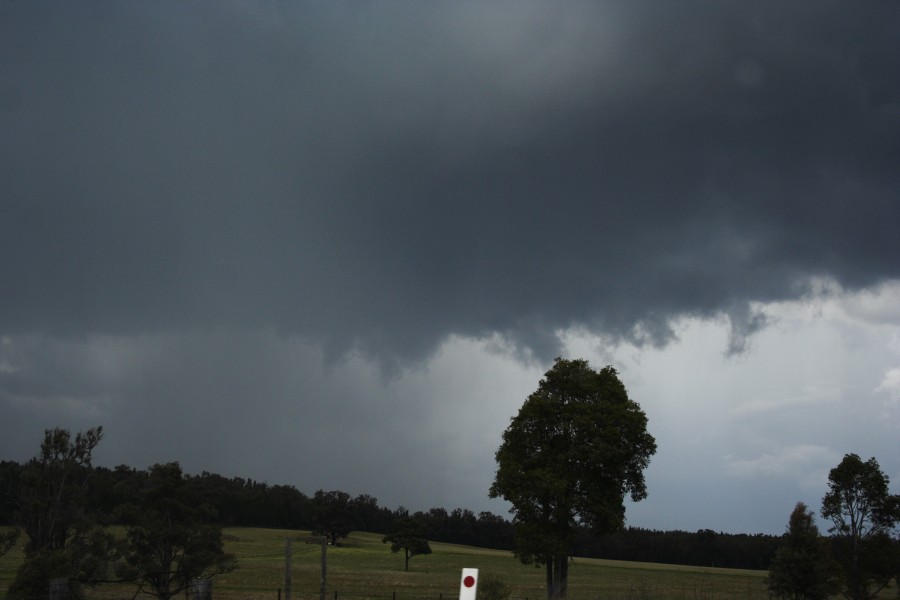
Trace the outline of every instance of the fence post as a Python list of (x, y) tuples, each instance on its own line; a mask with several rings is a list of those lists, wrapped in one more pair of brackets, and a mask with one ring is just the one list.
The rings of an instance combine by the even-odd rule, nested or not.
[(212, 600), (211, 583), (212, 583), (211, 579), (191, 579), (191, 587), (193, 600)]
[(49, 583), (49, 600), (68, 600), (69, 596), (68, 581), (66, 578), (60, 578), (56, 579), (51, 579)]
[(326, 583), (327, 561), (327, 537), (323, 536), (321, 539), (321, 569), (320, 592), (320, 600), (326, 600)]
[[(285, 600), (291, 600), (291, 568), (292, 538), (286, 537), (285, 540), (285, 567), (284, 580)], [(280, 591), (279, 593), (279, 600), (280, 600)]]

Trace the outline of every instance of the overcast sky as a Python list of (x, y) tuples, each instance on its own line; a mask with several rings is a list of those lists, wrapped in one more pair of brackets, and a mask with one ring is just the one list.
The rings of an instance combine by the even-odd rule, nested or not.
[(876, 459), (900, 488), (900, 2), (516, 2), (3, 2), (0, 15), (0, 458), (23, 461), (36, 454), (45, 427), (105, 427), (96, 463), (139, 467), (176, 460), (190, 473), (205, 471), (295, 486), (309, 495), (320, 489), (373, 494), (384, 506), (467, 508), (506, 514), (503, 501), (487, 499), (501, 433), (556, 356), (587, 358), (596, 369), (611, 363), (647, 415), (659, 449), (646, 473), (649, 498), (628, 508), (628, 524), (647, 528), (781, 533), (797, 500), (819, 508), (828, 472), (848, 451)]

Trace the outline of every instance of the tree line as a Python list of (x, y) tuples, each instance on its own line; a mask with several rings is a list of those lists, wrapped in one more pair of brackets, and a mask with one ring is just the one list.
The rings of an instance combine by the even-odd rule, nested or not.
[[(387, 534), (398, 519), (413, 517), (424, 522), (429, 540), (508, 550), (512, 543), (512, 525), (500, 515), (484, 511), (477, 514), (468, 509), (456, 508), (452, 510), (437, 508), (412, 513), (402, 506), (392, 509), (380, 505), (375, 497), (363, 493), (352, 498), (347, 492), (318, 490), (311, 497), (290, 485), (276, 485), (239, 477), (227, 477), (205, 471), (198, 475), (183, 474), (183, 485), (197, 501), (212, 508), (215, 522), (224, 527), (254, 527), (305, 530), (328, 536), (331, 543), (340, 543), (340, 539), (355, 530)], [(87, 512), (114, 520), (120, 506), (131, 503), (147, 483), (152, 469), (139, 470), (124, 464), (111, 468), (93, 466), (86, 472), (84, 503)], [(11, 461), (0, 461), (0, 524), (16, 526), (19, 509), (19, 496), (28, 466)]]
[[(310, 496), (290, 485), (274, 485), (248, 478), (228, 477), (206, 471), (194, 476), (182, 472), (177, 462), (143, 469), (122, 465), (110, 468), (90, 464), (91, 451), (102, 439), (102, 427), (74, 435), (63, 429), (46, 430), (40, 455), (28, 462), (0, 461), (0, 524), (21, 528), (35, 559), (21, 579), (39, 579), (40, 572), (60, 570), (49, 562), (67, 560), (59, 553), (79, 547), (77, 554), (86, 562), (74, 574), (85, 581), (100, 578), (100, 558), (114, 542), (103, 535), (103, 527), (114, 523), (128, 526), (135, 543), (148, 544), (148, 539), (141, 540), (141, 518), (153, 514), (148, 508), (168, 501), (167, 511), (178, 511), (180, 519), (214, 527), (237, 526), (308, 530), (337, 544), (354, 529), (394, 536), (412, 526), (420, 537), (433, 541), (515, 551), (515, 523), (499, 515), (460, 508), (449, 510), (439, 507), (413, 512), (401, 506), (392, 510), (379, 504), (377, 498), (363, 493), (352, 498), (347, 492), (318, 490)], [(597, 538), (586, 528), (578, 528), (572, 554), (589, 557), (742, 568), (766, 568), (779, 541), (775, 536), (732, 535), (705, 530), (696, 532), (667, 532), (630, 528)], [(217, 557), (216, 569), (230, 568), (212, 529), (207, 530), (207, 554)], [(135, 565), (130, 570), (120, 567), (127, 562), (121, 554), (119, 575), (104, 573), (101, 577), (134, 576)], [(14, 544), (13, 531), (0, 538), (0, 553)], [(31, 595), (41, 584), (25, 585)]]
[[(399, 518), (414, 518), (423, 524), (427, 540), (505, 550), (514, 550), (515, 525), (504, 516), (484, 511), (476, 513), (468, 509), (435, 507), (428, 510), (411, 512), (402, 506), (392, 509), (380, 505), (375, 497), (364, 493), (353, 497), (344, 492), (319, 490), (310, 496), (291, 485), (278, 485), (240, 477), (227, 477), (206, 471), (196, 475), (183, 474), (184, 484), (192, 496), (212, 509), (216, 523), (224, 527), (256, 527), (314, 531), (332, 536), (336, 542), (354, 530), (388, 535)], [(758, 569), (766, 569), (782, 536), (762, 534), (733, 534), (703, 530), (695, 531), (663, 531), (633, 527), (628, 527), (611, 534), (595, 537), (586, 529), (580, 531), (574, 542), (573, 554), (584, 557), (703, 566)], [(95, 466), (91, 468), (85, 489), (86, 512), (102, 516), (104, 521), (114, 521), (118, 507), (134, 502), (138, 492), (149, 479), (150, 471), (119, 464), (113, 468)], [(12, 461), (0, 461), (0, 525), (17, 525), (18, 496), (25, 466)]]
[[(396, 521), (403, 518), (415, 518), (423, 523), (427, 540), (513, 551), (515, 525), (504, 516), (485, 511), (477, 513), (468, 509), (435, 507), (425, 511), (411, 511), (401, 506), (393, 509), (380, 505), (377, 498), (365, 493), (352, 497), (345, 492), (320, 490), (309, 496), (291, 485), (272, 484), (241, 477), (227, 477), (205, 471), (197, 475), (183, 474), (185, 486), (195, 498), (213, 510), (216, 523), (224, 527), (256, 527), (324, 532), (335, 541), (355, 530), (384, 534), (390, 533)], [(705, 566), (766, 569), (782, 536), (733, 534), (702, 530), (696, 532), (655, 530), (629, 527), (612, 534), (595, 538), (585, 529), (576, 539), (573, 554), (586, 557)], [(118, 507), (134, 502), (138, 492), (149, 479), (150, 469), (140, 470), (124, 464), (111, 468), (95, 466), (90, 469), (85, 490), (85, 504), (88, 512), (114, 521)], [(17, 523), (17, 496), (26, 466), (12, 461), (0, 461), (0, 523), (11, 527)]]
[(693, 532), (675, 530), (663, 531), (634, 527), (628, 527), (606, 535), (596, 537), (588, 531), (580, 531), (573, 544), (573, 555), (628, 561), (699, 566), (763, 570), (767, 569), (782, 540), (782, 536), (763, 534), (733, 534), (704, 529)]

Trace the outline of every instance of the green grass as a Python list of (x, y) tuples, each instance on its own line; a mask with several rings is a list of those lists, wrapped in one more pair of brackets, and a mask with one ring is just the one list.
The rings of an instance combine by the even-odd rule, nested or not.
[[(14, 577), (16, 569), (21, 562), (23, 557), (21, 548), (23, 544), (23, 534), (20, 534), (16, 545), (5, 555), (0, 557), (0, 598), (5, 598), (6, 592)], [(12, 528), (0, 526), (0, 533), (4, 533)]]
[[(452, 599), (458, 596), (460, 573), (463, 567), (479, 567), (480, 573), (501, 576), (511, 588), (513, 600), (530, 599), (542, 600), (545, 596), (544, 570), (520, 564), (509, 552), (482, 549), (432, 542), (432, 555), (412, 557), (409, 572), (403, 571), (403, 555), (391, 553), (378, 534), (354, 532), (342, 546), (327, 548), (327, 597), (350, 600), (377, 599), (385, 600)], [(764, 582), (766, 572), (729, 569), (703, 568), (576, 558), (569, 569), (569, 599), (574, 600), (618, 599), (625, 600), (713, 600), (737, 598), (768, 600)], [(225, 528), (226, 550), (238, 556), (239, 570), (213, 578), (213, 600), (277, 600), (280, 589), (284, 600), (285, 537), (297, 538), (292, 545), (292, 600), (318, 600), (321, 572), (321, 546), (303, 542), (309, 532), (250, 528)], [(4, 597), (10, 581), (22, 557), (18, 549), (0, 558), (0, 598)], [(126, 599), (133, 595), (133, 587), (105, 585), (87, 591), (85, 598)]]

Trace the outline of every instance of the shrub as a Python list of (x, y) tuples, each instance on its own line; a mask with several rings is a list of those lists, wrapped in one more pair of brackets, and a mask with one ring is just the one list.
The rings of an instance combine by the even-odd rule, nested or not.
[(511, 590), (504, 580), (499, 576), (488, 574), (481, 577), (477, 587), (477, 600), (507, 600), (511, 594)]

